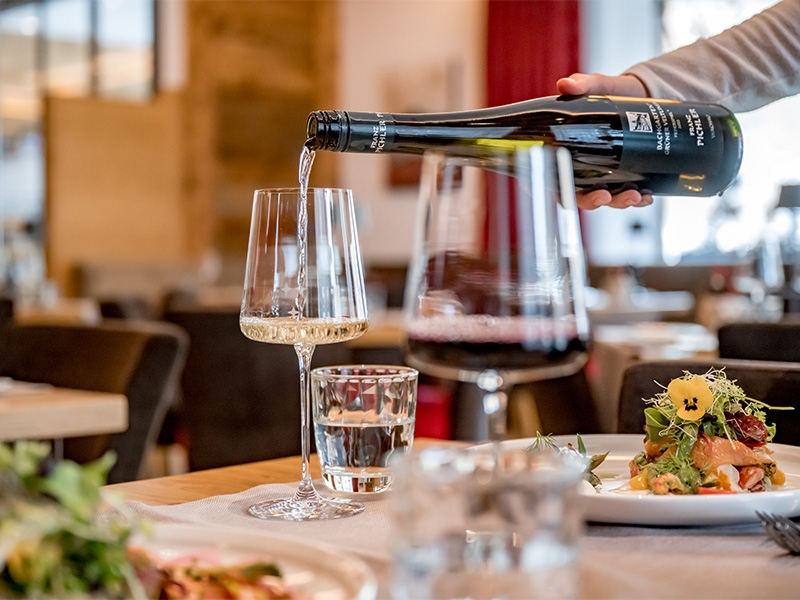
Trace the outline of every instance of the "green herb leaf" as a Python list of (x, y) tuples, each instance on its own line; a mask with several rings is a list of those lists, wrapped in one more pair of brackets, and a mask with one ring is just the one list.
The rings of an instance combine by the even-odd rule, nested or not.
[(551, 435), (543, 435), (537, 431), (534, 441), (525, 449), (528, 451), (533, 451), (552, 450), (556, 449), (556, 444)]
[(580, 435), (579, 434), (575, 437), (577, 437), (578, 450), (581, 455), (586, 456), (587, 452), (586, 451), (585, 445)]
[(609, 453), (608, 451), (603, 454), (593, 455), (590, 459), (588, 468), (591, 472), (598, 467), (599, 467), (606, 458)]
[(249, 580), (255, 580), (263, 576), (270, 576), (281, 577), (281, 572), (275, 564), (271, 563), (255, 563), (242, 568), (241, 572), (244, 577)]
[(645, 428), (649, 440), (654, 442), (660, 439), (662, 431), (668, 427), (670, 423), (667, 417), (660, 412), (656, 407), (649, 407), (644, 409), (645, 421)]

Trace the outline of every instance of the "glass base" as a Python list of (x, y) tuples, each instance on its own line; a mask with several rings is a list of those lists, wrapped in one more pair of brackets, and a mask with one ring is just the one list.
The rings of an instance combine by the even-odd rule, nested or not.
[(322, 478), (327, 487), (333, 491), (352, 493), (380, 493), (386, 491), (390, 488), (393, 477), (390, 472), (382, 468), (368, 468), (360, 470), (346, 470), (338, 468), (323, 469)]
[(310, 500), (299, 500), (295, 498), (290, 498), (260, 503), (250, 506), (248, 511), (251, 515), (261, 519), (294, 521), (327, 520), (348, 517), (361, 513), (366, 507), (361, 503), (346, 499), (330, 499), (318, 497)]

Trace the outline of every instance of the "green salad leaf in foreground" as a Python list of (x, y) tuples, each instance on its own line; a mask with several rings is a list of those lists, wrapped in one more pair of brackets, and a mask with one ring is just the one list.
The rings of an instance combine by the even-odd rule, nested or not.
[(126, 547), (133, 529), (112, 519), (100, 520), (97, 515), (102, 501), (100, 488), (106, 483), (108, 473), (115, 460), (113, 453), (108, 453), (99, 460), (85, 465), (52, 459), (49, 444), (21, 441), (11, 446), (0, 443), (0, 598), (29, 597), (75, 597), (98, 596), (120, 598), (145, 596), (127, 556)]

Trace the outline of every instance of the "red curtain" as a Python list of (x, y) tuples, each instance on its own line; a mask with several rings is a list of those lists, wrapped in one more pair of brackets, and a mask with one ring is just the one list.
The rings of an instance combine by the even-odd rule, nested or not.
[[(555, 84), (557, 79), (579, 71), (580, 42), (580, 0), (488, 0), (487, 69), (488, 106), (496, 106), (556, 94)], [(487, 212), (483, 224), (485, 249), (490, 252), (498, 246), (498, 239), (507, 238), (506, 244), (516, 247), (515, 213), (513, 199), (506, 210), (489, 210), (488, 206), (496, 202), (497, 192), (496, 183), (491, 177), (487, 183)]]
[(488, 0), (487, 68), (488, 72), (488, 106), (501, 105), (537, 97), (556, 94), (555, 83), (558, 78), (567, 76), (579, 70), (580, 40), (580, 0)]

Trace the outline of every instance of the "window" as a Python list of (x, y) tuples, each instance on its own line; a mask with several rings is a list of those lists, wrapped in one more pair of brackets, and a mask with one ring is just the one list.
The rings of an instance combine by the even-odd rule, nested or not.
[[(744, 156), (739, 175), (733, 186), (720, 197), (708, 198), (668, 198), (664, 203), (662, 250), (665, 261), (669, 264), (680, 262), (725, 262), (725, 255), (743, 256), (753, 251), (765, 235), (787, 235), (790, 222), (789, 215), (772, 224), (770, 214), (777, 201), (781, 184), (800, 181), (800, 167), (796, 158), (800, 153), (800, 121), (796, 117), (800, 109), (800, 96), (781, 100), (758, 110), (737, 115), (744, 134)], [(708, 37), (742, 21), (776, 3), (772, 0), (664, 0), (663, 23), (663, 50), (668, 51), (692, 42), (700, 37)], [(778, 231), (769, 231), (774, 226), (780, 227)]]
[(41, 127), (44, 98), (48, 94), (62, 96), (95, 96), (136, 101), (146, 100), (152, 96), (155, 79), (155, 32), (154, 0), (0, 0), (0, 168), (0, 293), (6, 285), (13, 290), (17, 257), (14, 249), (20, 236), (35, 237), (43, 219), (45, 173)]
[[(777, 202), (781, 183), (800, 183), (800, 121), (796, 117), (800, 109), (800, 96), (781, 100), (758, 110), (737, 115), (743, 129), (744, 141), (743, 163), (737, 181), (720, 197), (703, 198), (661, 197), (652, 207), (619, 211), (599, 210), (583, 215), (587, 230), (586, 245), (590, 261), (596, 265), (718, 264), (740, 263), (753, 253), (765, 236), (778, 236), (782, 239), (791, 232), (792, 215), (779, 214), (790, 209), (771, 212)], [(581, 68), (587, 72), (618, 73), (635, 63), (688, 44), (701, 37), (710, 37), (775, 4), (777, 0), (585, 0), (584, 38), (587, 42)], [(608, 30), (625, 29), (626, 36), (608, 36)]]

